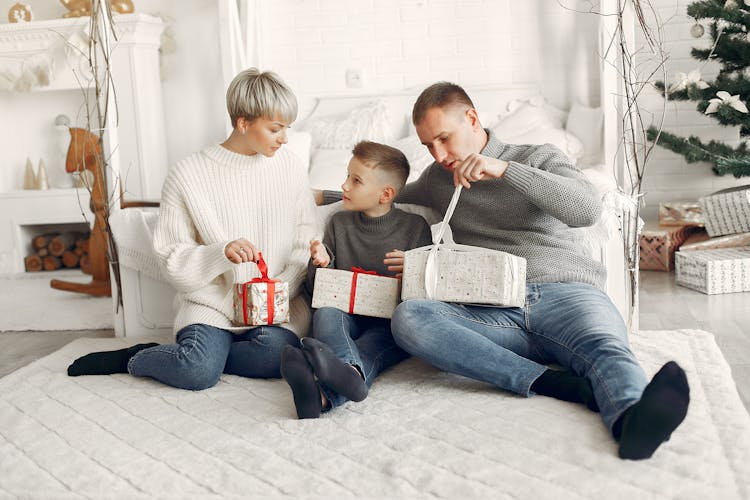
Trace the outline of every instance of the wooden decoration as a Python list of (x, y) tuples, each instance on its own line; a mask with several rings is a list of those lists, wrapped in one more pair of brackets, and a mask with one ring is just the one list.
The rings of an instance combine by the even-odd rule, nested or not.
[[(71, 139), (66, 158), (66, 172), (70, 173), (87, 170), (91, 172), (94, 180), (91, 190), (91, 209), (95, 217), (94, 225), (88, 241), (89, 249), (87, 267), (90, 267), (92, 281), (88, 283), (79, 283), (53, 279), (50, 283), (51, 287), (57, 289), (100, 296), (111, 296), (110, 268), (107, 255), (108, 237), (106, 231), (107, 195), (102, 168), (102, 147), (98, 136), (84, 129), (78, 128), (70, 128)], [(84, 268), (83, 258), (80, 266)]]
[(18, 2), (12, 6), (8, 13), (8, 19), (10, 23), (27, 22), (31, 21), (33, 18), (33, 14), (30, 5), (25, 4)]
[[(90, 16), (92, 1), (91, 0), (59, 0), (69, 11), (63, 15), (64, 18)], [(134, 6), (132, 0), (109, 0), (110, 5), (115, 12), (122, 14), (130, 13), (134, 12)]]

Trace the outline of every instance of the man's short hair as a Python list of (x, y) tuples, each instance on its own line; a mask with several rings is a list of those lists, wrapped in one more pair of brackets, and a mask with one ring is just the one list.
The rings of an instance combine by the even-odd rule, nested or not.
[(470, 108), (474, 108), (474, 104), (462, 87), (454, 83), (442, 81), (434, 84), (426, 88), (418, 97), (414, 105), (412, 113), (412, 121), (414, 125), (420, 124), (428, 110), (435, 107), (442, 108), (452, 105), (464, 105)]
[(361, 141), (355, 145), (352, 151), (353, 156), (364, 163), (371, 168), (384, 171), (392, 177), (396, 183), (394, 187), (398, 193), (404, 185), (408, 178), (410, 171), (410, 166), (408, 161), (404, 154), (398, 149), (387, 145), (369, 141)]
[(250, 121), (263, 117), (273, 119), (277, 117), (289, 124), (296, 119), (298, 111), (298, 104), (294, 94), (278, 75), (270, 71), (261, 72), (256, 68), (250, 68), (239, 73), (229, 85), (226, 95), (226, 103), (232, 126), (236, 127), (238, 118), (244, 118)]

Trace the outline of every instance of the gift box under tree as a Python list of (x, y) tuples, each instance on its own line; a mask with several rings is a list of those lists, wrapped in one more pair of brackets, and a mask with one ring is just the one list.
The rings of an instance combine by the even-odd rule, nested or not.
[(243, 283), (235, 283), (233, 305), (234, 309), (235, 323), (242, 325), (252, 326), (278, 324), (289, 321), (289, 300), (288, 283), (269, 278), (267, 265), (259, 251), (259, 259), (257, 265), (262, 276)]
[(399, 302), (399, 280), (392, 277), (379, 275), (373, 271), (369, 271), (355, 267), (350, 271), (325, 268), (316, 269), (312, 302), (312, 308), (333, 307), (348, 313), (383, 318), (390, 318)]
[(676, 276), (676, 284), (694, 289), (706, 294), (715, 294), (750, 291), (750, 247), (742, 247), (740, 248), (728, 248), (694, 251), (679, 251), (675, 254)]
[(639, 239), (640, 256), (639, 267), (642, 270), (647, 270), (670, 271), (674, 268), (674, 255), (676, 251), (680, 246), (692, 233), (696, 231), (696, 228), (688, 226), (669, 226), (665, 227), (661, 226), (647, 226), (642, 232)]
[(706, 230), (711, 237), (737, 233), (750, 232), (750, 187), (748, 185), (722, 190), (699, 199), (704, 217)]

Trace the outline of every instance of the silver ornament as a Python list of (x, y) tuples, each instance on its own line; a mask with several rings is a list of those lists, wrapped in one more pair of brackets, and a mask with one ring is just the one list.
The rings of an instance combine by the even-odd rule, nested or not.
[(694, 38), (698, 38), (702, 37), (705, 31), (704, 27), (701, 24), (697, 22), (690, 28), (690, 33)]

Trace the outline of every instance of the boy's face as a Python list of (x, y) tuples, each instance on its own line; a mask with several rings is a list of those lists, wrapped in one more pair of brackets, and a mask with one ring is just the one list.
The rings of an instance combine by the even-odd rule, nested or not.
[(420, 123), (416, 124), (416, 131), (421, 143), (426, 146), (435, 160), (445, 168), (451, 171), (455, 168), (454, 163), (458, 160), (464, 160), (472, 153), (479, 153), (482, 149), (476, 147), (477, 142), (476, 133), (481, 127), (475, 110), (461, 106), (453, 106), (445, 107), (435, 107), (428, 109)]
[(247, 151), (245, 154), (252, 154), (259, 153), (267, 157), (272, 157), (280, 147), (288, 142), (286, 132), (289, 125), (278, 116), (273, 118), (261, 117), (255, 119), (251, 122), (243, 118), (238, 119), (237, 126), (244, 140)]
[(343, 208), (352, 211), (366, 211), (378, 207), (385, 190), (389, 185), (383, 177), (383, 172), (369, 167), (356, 157), (352, 157), (348, 165), (346, 181), (342, 185), (342, 192)]

